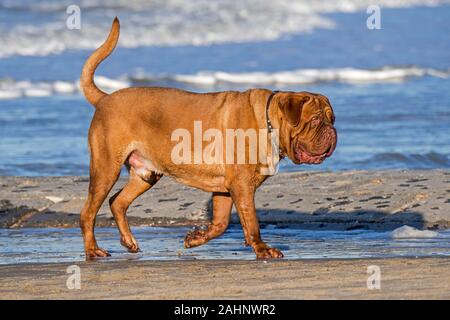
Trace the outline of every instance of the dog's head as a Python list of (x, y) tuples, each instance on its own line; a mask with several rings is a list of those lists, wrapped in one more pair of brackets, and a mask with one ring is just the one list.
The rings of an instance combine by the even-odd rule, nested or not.
[(335, 149), (337, 142), (337, 134), (334, 126), (335, 116), (329, 100), (323, 95), (306, 92), (279, 92), (276, 101), (278, 102), (280, 122), (280, 143), (281, 149), (295, 164), (319, 164), (332, 154)]

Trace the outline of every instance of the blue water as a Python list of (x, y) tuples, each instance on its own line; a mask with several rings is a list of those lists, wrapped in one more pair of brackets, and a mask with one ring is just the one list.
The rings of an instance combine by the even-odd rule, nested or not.
[[(335, 111), (339, 142), (334, 155), (319, 166), (294, 166), (288, 160), (282, 163), (281, 170), (324, 170), (418, 168), (450, 168), (450, 37), (450, 6), (443, 5), (435, 7), (382, 8), (382, 30), (367, 30), (365, 22), (367, 15), (364, 9), (349, 13), (331, 12), (321, 15), (335, 24), (330, 28), (315, 27), (309, 32), (300, 31), (283, 34), (271, 40), (256, 38), (250, 41), (217, 41), (198, 46), (178, 39), (175, 32), (169, 45), (163, 43), (120, 46), (99, 68), (96, 73), (113, 79), (126, 78), (134, 84), (133, 76), (137, 74), (154, 75), (165, 75), (165, 78), (146, 78), (144, 85), (167, 85), (200, 92), (233, 89), (244, 90), (261, 84), (220, 82), (210, 85), (178, 82), (170, 79), (173, 74), (195, 74), (201, 71), (246, 72), (272, 72), (308, 69), (356, 68), (367, 70), (389, 67), (401, 68), (414, 67), (442, 72), (439, 76), (430, 74), (393, 80), (369, 81), (317, 81), (307, 84), (271, 84), (263, 86), (271, 89), (319, 92), (329, 97)], [(87, 175), (89, 161), (86, 136), (93, 110), (79, 93), (69, 94), (54, 94), (44, 97), (23, 96), (9, 99), (0, 99), (0, 175)], [(5, 54), (0, 48), (0, 79), (12, 79), (15, 83), (24, 80), (34, 82), (77, 81), (85, 59), (92, 50), (78, 46), (61, 37), (60, 41), (68, 47), (59, 53), (25, 54), (20, 46), (16, 54)], [(23, 7), (5, 10), (5, 1), (0, 1), (0, 17), (7, 19), (0, 23), (0, 29), (8, 33), (7, 24), (34, 23), (45, 31), (55, 17), (65, 17), (57, 9), (33, 8), (30, 1), (22, 1)], [(121, 17), (125, 45), (130, 34), (141, 32), (133, 29), (133, 20), (126, 4), (105, 12), (92, 8), (86, 14), (86, 20), (93, 24), (97, 16), (105, 27), (96, 29), (101, 40), (106, 35), (110, 18), (115, 15)], [(87, 34), (79, 33), (80, 42)], [(26, 31), (17, 33), (26, 38)], [(165, 12), (170, 17), (176, 13)], [(42, 40), (37, 36), (36, 43)], [(46, 1), (51, 4), (59, 2)]]
[[(262, 230), (262, 236), (269, 244), (282, 250), (286, 259), (341, 259), (364, 258), (421, 257), (450, 257), (450, 231), (440, 231), (436, 237), (430, 238), (417, 238), (393, 239), (390, 232), (379, 232), (364, 230), (342, 231), (313, 231), (294, 228), (281, 228), (270, 225)], [(242, 230), (239, 226), (231, 226), (224, 235), (202, 246), (191, 249), (183, 249), (183, 239), (189, 229), (182, 227), (145, 227), (133, 228), (133, 232), (139, 243), (142, 252), (135, 254), (128, 253), (119, 243), (120, 236), (116, 228), (97, 228), (96, 233), (99, 244), (110, 252), (112, 256), (101, 261), (140, 260), (182, 260), (205, 259), (227, 259), (254, 260), (255, 256), (251, 249), (243, 245), (244, 241)], [(75, 262), (84, 260), (82, 240), (79, 229), (38, 229), (0, 229), (0, 264), (35, 263)]]

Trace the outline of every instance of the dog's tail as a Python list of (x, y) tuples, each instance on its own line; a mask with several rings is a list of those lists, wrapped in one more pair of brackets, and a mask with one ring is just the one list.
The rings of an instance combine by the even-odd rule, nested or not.
[(114, 49), (118, 41), (120, 30), (120, 24), (117, 16), (113, 21), (109, 35), (105, 42), (96, 50), (92, 54), (87, 60), (84, 65), (80, 79), (80, 86), (87, 100), (95, 107), (100, 100), (100, 99), (107, 95), (106, 93), (102, 91), (95, 85), (93, 77), (94, 77), (94, 73), (97, 67), (103, 60), (109, 56)]

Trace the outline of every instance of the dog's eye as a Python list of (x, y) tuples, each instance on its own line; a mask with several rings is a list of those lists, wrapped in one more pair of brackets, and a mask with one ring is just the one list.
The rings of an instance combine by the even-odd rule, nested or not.
[(311, 118), (311, 122), (312, 126), (317, 126), (320, 122), (320, 118), (317, 116), (315, 116)]

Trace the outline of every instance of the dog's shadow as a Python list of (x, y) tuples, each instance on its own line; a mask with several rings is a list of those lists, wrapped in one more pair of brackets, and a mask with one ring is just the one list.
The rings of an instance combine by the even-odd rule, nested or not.
[[(286, 226), (293, 226), (307, 229), (330, 230), (354, 230), (359, 229), (382, 230), (392, 230), (402, 226), (407, 225), (420, 229), (439, 229), (439, 224), (433, 225), (427, 224), (423, 217), (423, 213), (415, 211), (409, 211), (394, 213), (378, 210), (364, 210), (364, 209), (349, 211), (323, 211), (317, 210), (313, 212), (309, 212), (293, 210), (274, 209), (258, 208), (257, 212), (261, 227), (264, 228), (269, 225)], [(233, 211), (231, 222), (235, 224), (239, 224), (239, 218), (234, 209)]]

